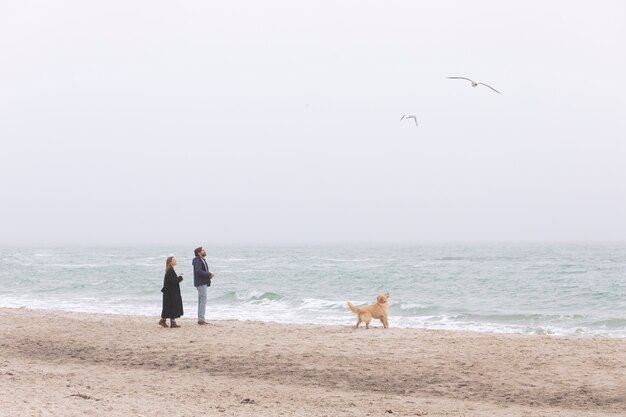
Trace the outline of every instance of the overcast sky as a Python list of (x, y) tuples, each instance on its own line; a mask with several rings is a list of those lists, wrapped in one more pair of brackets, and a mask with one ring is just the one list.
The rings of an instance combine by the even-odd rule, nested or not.
[[(482, 241), (626, 241), (626, 1), (293, 1), (32, 1), (0, 1), (0, 244), (181, 244), (276, 243)], [(462, 80), (448, 80), (446, 76), (465, 76), (493, 85), (502, 95)], [(399, 118), (406, 113), (417, 115), (419, 126)]]

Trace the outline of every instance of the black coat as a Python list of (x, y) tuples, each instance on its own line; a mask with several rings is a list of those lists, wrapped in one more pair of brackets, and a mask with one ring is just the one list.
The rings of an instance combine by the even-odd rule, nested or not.
[(165, 273), (162, 291), (163, 295), (163, 306), (161, 316), (163, 318), (178, 318), (184, 315), (181, 293), (179, 283), (183, 280), (182, 276), (177, 276), (172, 266)]

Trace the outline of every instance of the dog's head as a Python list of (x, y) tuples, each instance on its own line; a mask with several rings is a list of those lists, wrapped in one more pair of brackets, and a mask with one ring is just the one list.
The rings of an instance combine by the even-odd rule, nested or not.
[(387, 303), (389, 296), (389, 292), (383, 292), (385, 293), (380, 293), (377, 297), (377, 304), (383, 304), (383, 305)]

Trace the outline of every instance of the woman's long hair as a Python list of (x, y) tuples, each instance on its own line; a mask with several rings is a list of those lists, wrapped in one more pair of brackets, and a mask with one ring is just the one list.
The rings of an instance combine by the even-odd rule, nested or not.
[(166, 264), (165, 271), (167, 271), (171, 266), (172, 261), (174, 258), (174, 256), (169, 256), (166, 260)]

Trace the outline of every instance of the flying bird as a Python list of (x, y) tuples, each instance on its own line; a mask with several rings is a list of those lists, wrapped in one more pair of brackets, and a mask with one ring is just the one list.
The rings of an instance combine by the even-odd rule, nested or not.
[(400, 120), (402, 121), (404, 119), (413, 119), (415, 123), (416, 127), (418, 126), (417, 119), (415, 115), (406, 114), (402, 116)]
[(502, 94), (494, 88), (484, 83), (480, 82), (476, 82), (468, 78), (464, 77), (446, 77), (449, 79), (461, 79), (466, 80), (470, 82), (472, 87), (477, 87), (478, 85), (482, 85), (487, 87), (499, 94)]

